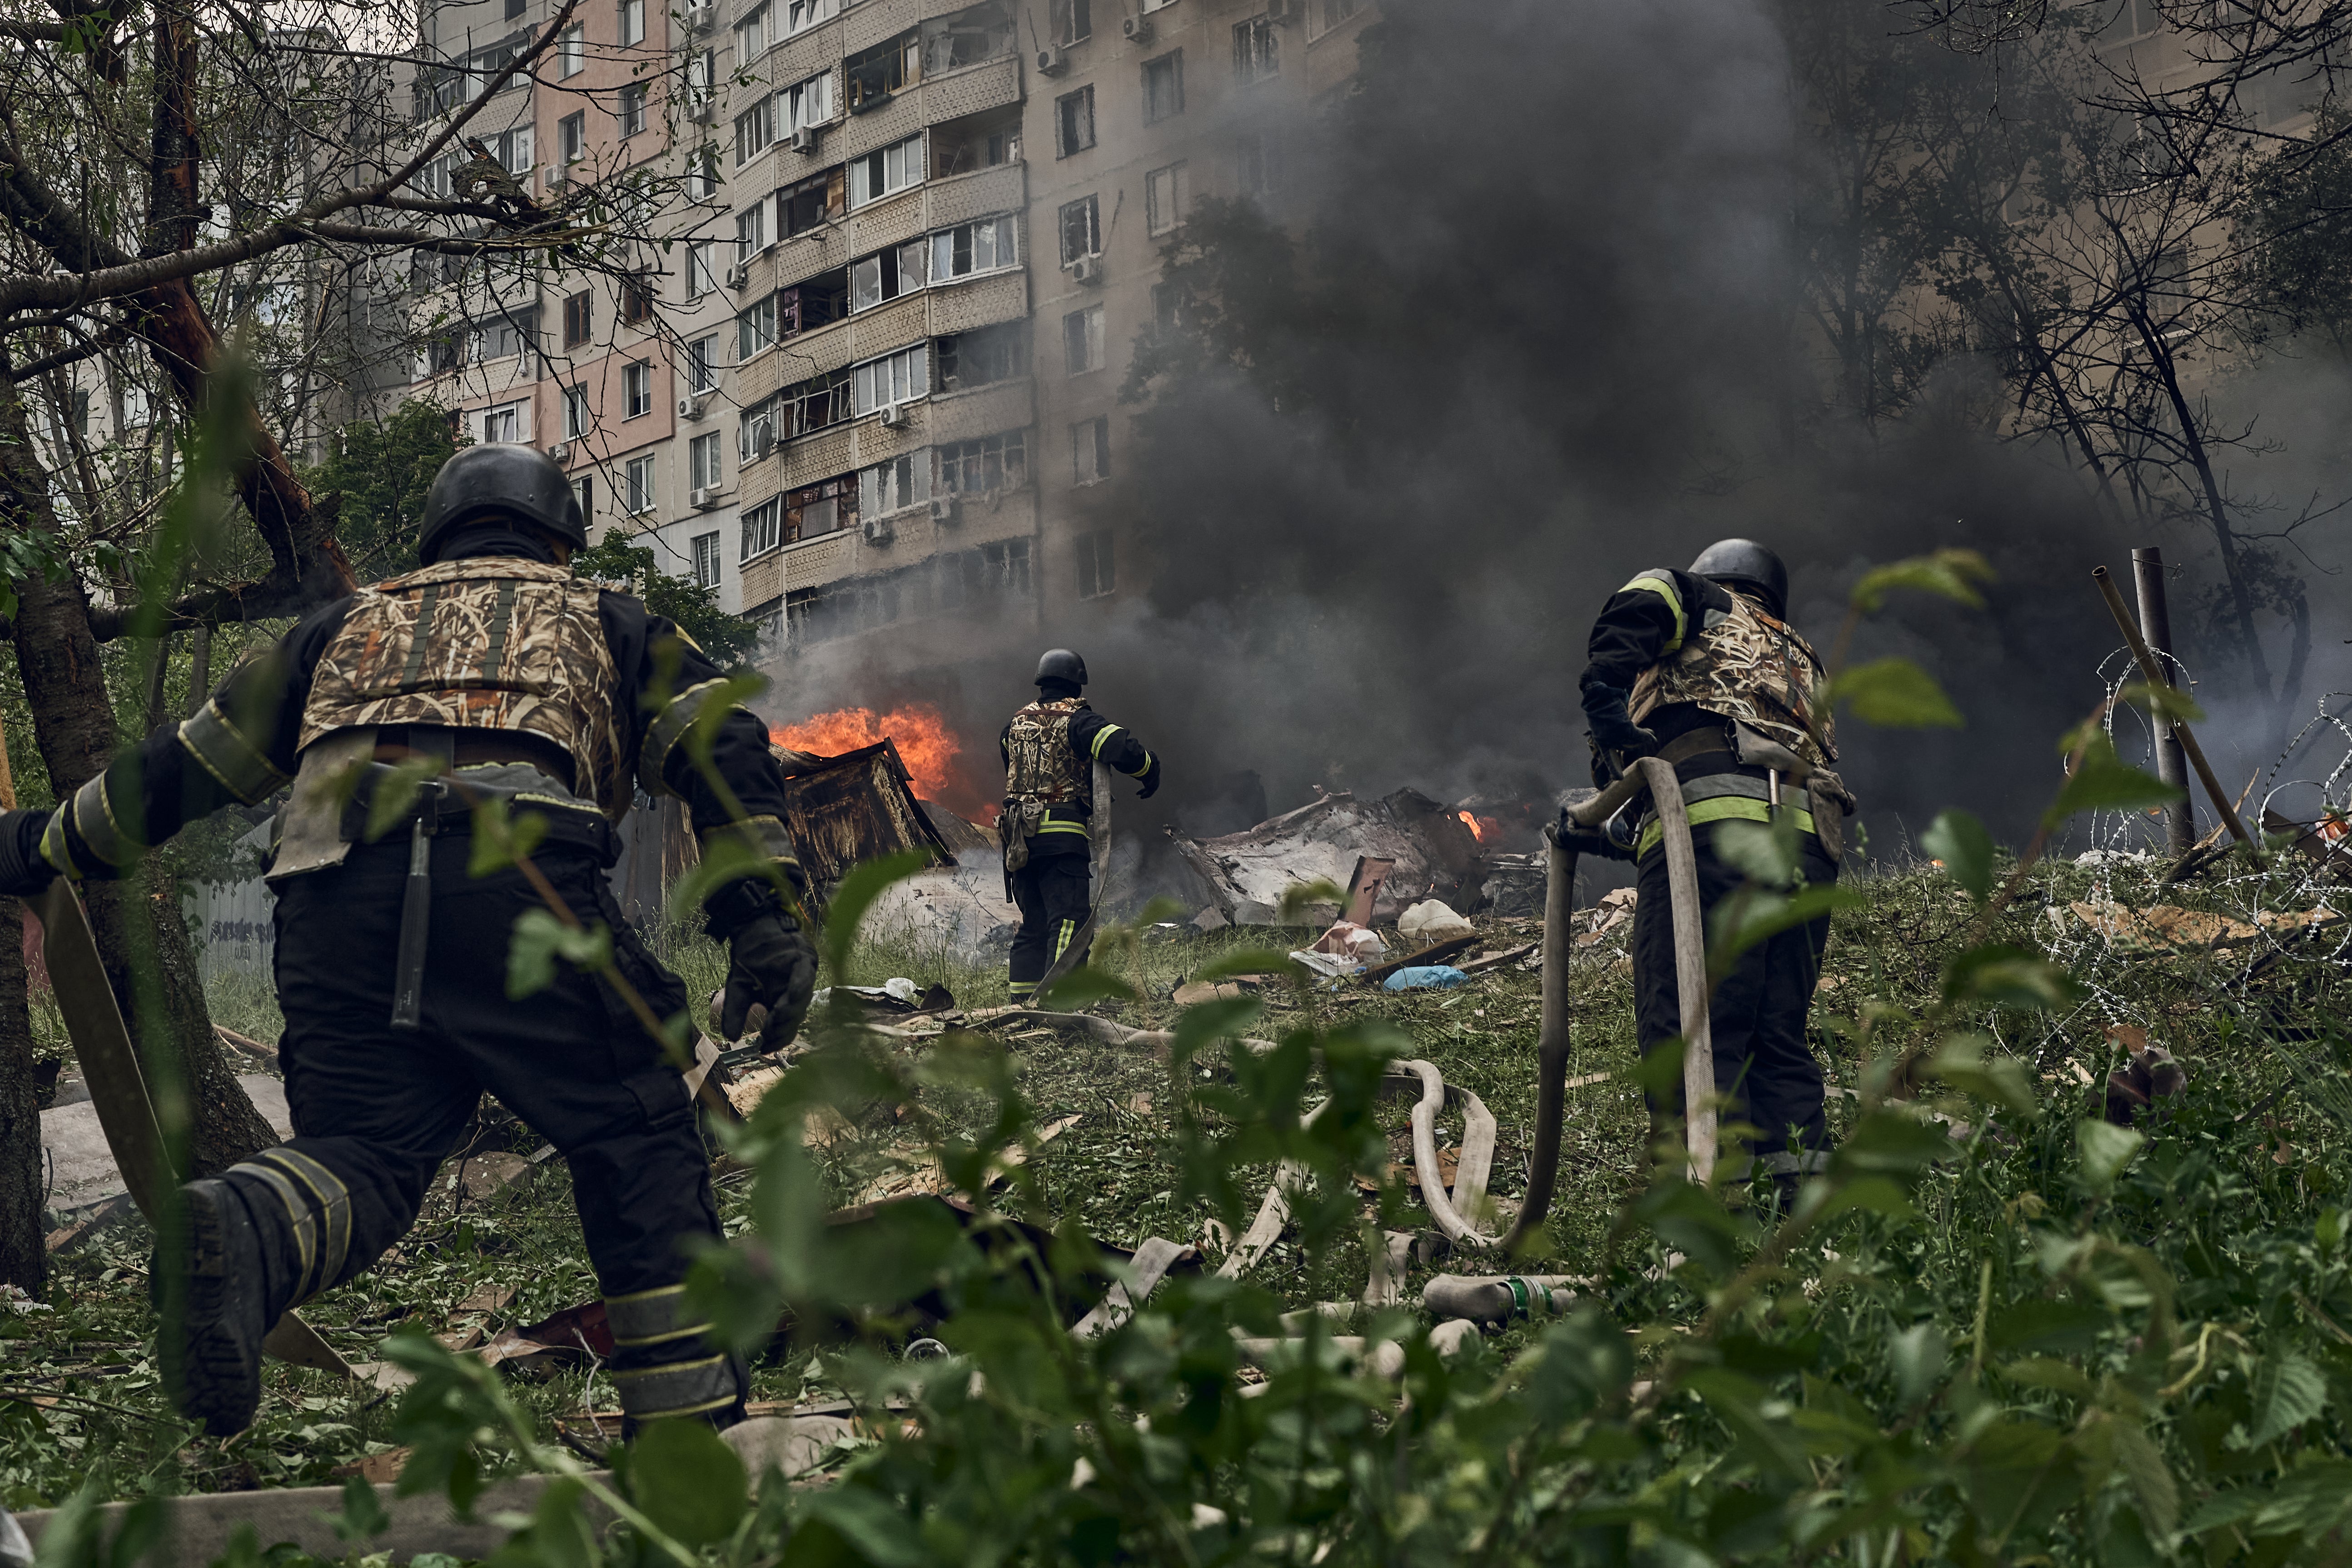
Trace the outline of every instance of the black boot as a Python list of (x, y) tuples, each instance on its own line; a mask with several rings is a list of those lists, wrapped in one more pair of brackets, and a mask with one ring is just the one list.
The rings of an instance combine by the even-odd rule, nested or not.
[(238, 1191), (227, 1181), (210, 1177), (181, 1187), (185, 1229), (185, 1270), (174, 1279), (157, 1258), (151, 1268), (151, 1293), (160, 1316), (159, 1356), (164, 1385), (177, 1409), (217, 1437), (242, 1431), (255, 1416), (260, 1394), (261, 1342), (278, 1316), (270, 1310), (265, 1245)]

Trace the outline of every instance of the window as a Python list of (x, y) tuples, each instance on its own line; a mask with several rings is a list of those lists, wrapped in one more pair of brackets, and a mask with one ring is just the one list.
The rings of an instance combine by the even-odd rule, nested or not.
[(856, 521), (857, 483), (854, 475), (785, 492), (783, 498), (783, 531), (786, 543), (824, 536), (853, 526)]
[(737, 240), (737, 261), (747, 262), (754, 256), (767, 247), (766, 232), (766, 210), (764, 201), (738, 213), (736, 216)]
[(653, 368), (648, 361), (636, 361), (625, 365), (623, 373), (624, 418), (635, 418), (651, 413), (653, 405)]
[(572, 489), (580, 506), (583, 521), (593, 531), (595, 515), (593, 505), (593, 477), (588, 474), (583, 474), (572, 481)]
[(586, 343), (592, 336), (592, 295), (585, 290), (564, 299), (562, 309), (563, 345), (568, 348)]
[(694, 536), (690, 541), (691, 569), (693, 581), (702, 588), (716, 590), (720, 584), (719, 532), (714, 531)]
[(788, 238), (812, 228), (840, 213), (843, 207), (845, 175), (840, 169), (799, 182), (777, 193), (777, 226), (780, 238)]
[(849, 311), (849, 268), (842, 268), (777, 293), (779, 338), (786, 339), (845, 318)]
[(850, 376), (838, 372), (814, 377), (785, 389), (777, 395), (777, 439), (789, 439), (828, 427), (851, 418)]
[(689, 393), (699, 394), (714, 391), (716, 385), (714, 363), (717, 356), (717, 338), (714, 334), (695, 340), (688, 345), (687, 355)]
[(530, 342), (530, 334), (527, 325), (508, 318), (499, 318), (478, 325), (471, 330), (471, 357), (475, 363), (514, 356), (523, 352)]
[(1061, 264), (1066, 268), (1082, 257), (1097, 255), (1100, 252), (1097, 198), (1092, 195), (1060, 207), (1058, 216)]
[(1244, 196), (1263, 197), (1272, 195), (1281, 185), (1281, 174), (1279, 143), (1270, 135), (1262, 134), (1242, 137), (1236, 147), (1236, 185)]
[(1278, 75), (1278, 34), (1270, 17), (1261, 15), (1234, 26), (1234, 63), (1236, 79), (1244, 84)]
[(649, 455), (628, 459), (625, 466), (625, 506), (629, 514), (641, 516), (651, 512), (655, 506), (655, 458)]
[(778, 129), (781, 134), (814, 127), (831, 121), (835, 117), (834, 77), (828, 70), (787, 88), (779, 96), (782, 122)]
[(1112, 532), (1106, 529), (1078, 535), (1075, 542), (1076, 557), (1076, 596), (1082, 599), (1098, 598), (1112, 594), (1117, 586)]
[(1091, 484), (1108, 479), (1109, 470), (1109, 438), (1108, 416), (1076, 423), (1070, 427), (1075, 482), (1080, 485)]
[(705, 49), (689, 56), (687, 63), (686, 80), (688, 101), (697, 106), (709, 101), (715, 96), (714, 86), (716, 79), (715, 49)]
[(720, 436), (716, 432), (692, 437), (688, 445), (689, 487), (698, 489), (718, 489), (722, 482)]
[(686, 162), (685, 193), (689, 201), (698, 202), (716, 201), (719, 194), (719, 152), (715, 144), (706, 143), (688, 152)]
[(1015, 489), (1026, 481), (1024, 432), (1014, 431), (937, 447), (940, 489), (949, 493), (976, 494), (1003, 489)]
[(739, 420), (739, 463), (747, 464), (762, 460), (772, 452), (776, 437), (777, 400), (772, 395), (743, 410)]
[(850, 309), (854, 311), (868, 309), (924, 287), (924, 241), (911, 241), (853, 263), (850, 268)]
[(929, 498), (931, 457), (928, 450), (906, 455), (860, 471), (858, 475), (858, 509), (860, 517), (881, 516), (925, 504)]
[(2103, 4), (2112, 8), (2113, 16), (2095, 35), (2095, 47), (2102, 49), (2132, 42), (2152, 36), (2160, 28), (2162, 19), (2156, 0), (2102, 0)]
[(1175, 3), (1175, 0), (1141, 0), (1140, 10), (1147, 14), (1161, 9)]
[(583, 387), (571, 386), (563, 389), (563, 435), (566, 439), (575, 439), (585, 436), (590, 429), (591, 420), (588, 393)]
[(1143, 63), (1144, 117), (1147, 124), (1155, 123), (1182, 112), (1184, 107), (1181, 50), (1179, 49)]
[(783, 36), (789, 37), (838, 15), (842, 0), (788, 0), (784, 15)]
[(584, 27), (576, 24), (563, 30), (559, 39), (557, 50), (557, 74), (560, 79), (570, 79), (584, 69)]
[(1178, 330), (1186, 322), (1182, 291), (1173, 284), (1157, 284), (1151, 289), (1154, 325), (1160, 333), (1168, 333)]
[(717, 290), (719, 286), (716, 260), (716, 240), (696, 240), (688, 243), (686, 248), (686, 298), (690, 301)]
[(939, 339), (936, 346), (940, 390), (950, 392), (1024, 377), (1029, 374), (1029, 333), (1027, 321), (1016, 321)]
[(932, 17), (922, 24), (922, 70), (927, 74), (935, 74), (970, 67), (1013, 52), (1016, 44), (1011, 0), (984, 0), (949, 16)]
[(1105, 363), (1105, 319), (1103, 306), (1096, 305), (1066, 315), (1064, 319), (1064, 335), (1067, 374), (1074, 375), (1102, 368)]
[(1156, 237), (1169, 233), (1181, 225), (1189, 201), (1189, 179), (1186, 163), (1181, 162), (1148, 173), (1146, 184), (1147, 225), (1150, 235)]
[(765, 151), (773, 140), (773, 100), (763, 97), (751, 109), (735, 119), (734, 162), (739, 167)]
[(736, 24), (736, 65), (739, 69), (747, 67), (763, 53), (767, 44), (768, 7), (762, 4), (749, 10)]
[(1051, 0), (1049, 10), (1049, 25), (1053, 37), (1064, 45), (1075, 44), (1091, 37), (1091, 0)]
[(559, 145), (562, 163), (567, 166), (579, 162), (585, 157), (585, 110), (564, 117), (559, 123)]
[(856, 366), (853, 372), (855, 415), (864, 416), (889, 406), (929, 395), (929, 343), (920, 343)]
[(848, 58), (845, 64), (848, 107), (854, 114), (877, 107), (890, 96), (920, 79), (919, 29), (911, 30)]
[(747, 561), (775, 549), (782, 540), (780, 529), (782, 513), (781, 497), (769, 500), (743, 513), (741, 519), (741, 559)]
[(619, 0), (618, 10), (619, 30), (619, 41), (624, 47), (643, 43), (646, 37), (646, 0)]
[(1010, 214), (966, 224), (931, 235), (930, 279), (935, 282), (1018, 265), (1017, 220)]
[(1063, 158), (1096, 145), (1093, 87), (1089, 84), (1074, 92), (1056, 98), (1055, 104), (1056, 155)]
[(618, 91), (615, 110), (619, 136), (625, 140), (646, 130), (648, 87), (643, 83), (630, 83), (623, 86)]
[(534, 166), (534, 135), (531, 126), (521, 126), (484, 139), (497, 159), (508, 172), (520, 177), (527, 176)]
[(1021, 161), (1021, 140), (1018, 105), (1007, 111), (971, 116), (963, 120), (932, 127), (929, 133), (933, 174), (942, 178)]
[(653, 317), (655, 305), (654, 286), (649, 277), (641, 272), (624, 278), (619, 286), (619, 312), (621, 321), (625, 324), (641, 324)]
[(877, 151), (848, 164), (848, 205), (851, 211), (919, 183), (922, 177), (920, 134)]
[(529, 440), (528, 404), (518, 401), (494, 406), (484, 411), (481, 417), (481, 443), (488, 444), (525, 442)]
[(777, 341), (777, 296), (771, 294), (751, 305), (738, 315), (738, 363), (746, 362)]

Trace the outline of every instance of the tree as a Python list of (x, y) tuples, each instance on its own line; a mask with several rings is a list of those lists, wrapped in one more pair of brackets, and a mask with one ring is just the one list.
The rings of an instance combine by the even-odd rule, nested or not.
[(602, 542), (572, 557), (574, 573), (641, 597), (654, 614), (668, 617), (715, 662), (725, 668), (739, 665), (757, 650), (761, 634), (753, 625), (721, 609), (712, 590), (703, 584), (660, 572), (654, 549), (632, 544), (618, 531), (609, 531)]

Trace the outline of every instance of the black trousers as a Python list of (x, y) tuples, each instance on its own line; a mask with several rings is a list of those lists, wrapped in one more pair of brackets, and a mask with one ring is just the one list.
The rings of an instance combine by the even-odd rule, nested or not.
[[(1825, 1080), (1807, 1041), (1807, 1019), (1831, 924), (1825, 916), (1749, 948), (1716, 988), (1709, 1009), (1717, 1092), (1726, 1097), (1721, 1123), (1743, 1122), (1758, 1130), (1745, 1151), (1724, 1145), (1720, 1168), (1735, 1180), (1748, 1173), (1747, 1154), (1768, 1173), (1778, 1175), (1812, 1170), (1825, 1158), (1829, 1142), (1823, 1110)], [(1674, 952), (1667, 857), (1662, 845), (1641, 858), (1632, 940), (1638, 1043), (1643, 1054), (1681, 1033), (1682, 1022)], [(1714, 845), (1720, 824), (1704, 824), (1693, 829), (1703, 920), (1746, 882), (1743, 873), (1719, 858)], [(1801, 838), (1803, 875), (1810, 885), (1834, 882), (1838, 868), (1810, 835)], [(1680, 1085), (1654, 1109), (1661, 1113), (1682, 1114)]]
[[(348, 1255), (329, 1285), (362, 1272), (412, 1226), (430, 1180), (460, 1139), (485, 1089), (553, 1143), (568, 1162), (587, 1250), (606, 1299), (678, 1285), (688, 1268), (688, 1244), (721, 1236), (706, 1152), (680, 1074), (608, 985), (558, 961), (553, 985), (520, 1001), (505, 994), (510, 931), (524, 910), (544, 907), (517, 870), (469, 878), (466, 834), (439, 837), (431, 850), (434, 886), (420, 1029), (389, 1026), (408, 847), (404, 831), (379, 844), (354, 846), (343, 866), (291, 878), (278, 886), (276, 975), (286, 1027), (279, 1052), (296, 1136), (289, 1148), (323, 1165), (350, 1190)], [(535, 860), (578, 918), (611, 928), (620, 970), (661, 1017), (686, 1006), (684, 985), (645, 952), (624, 923), (593, 858), (545, 850)], [(698, 1337), (614, 1356), (614, 1371), (710, 1354)], [(273, 1212), (257, 1191), (247, 1198), (256, 1215)]]
[[(1032, 995), (1052, 964), (1073, 942), (1090, 913), (1090, 858), (1083, 852), (1034, 856), (1020, 868), (1009, 874), (1013, 896), (1023, 919), (1011, 948), (1009, 965), (1012, 996), (1016, 1003)], [(1081, 949), (1076, 962), (1085, 962), (1085, 949)]]

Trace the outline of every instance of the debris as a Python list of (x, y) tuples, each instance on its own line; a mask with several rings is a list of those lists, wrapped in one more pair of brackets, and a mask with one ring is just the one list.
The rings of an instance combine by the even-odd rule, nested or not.
[(370, 1484), (381, 1485), (396, 1482), (412, 1450), (404, 1446), (365, 1456), (359, 1460), (333, 1467), (329, 1473), (332, 1477), (344, 1479), (355, 1475)]
[(1220, 999), (1236, 999), (1244, 994), (1243, 987), (1231, 982), (1218, 983), (1193, 981), (1180, 985), (1174, 990), (1171, 1000), (1178, 1005), (1188, 1007)]
[(2175, 1058), (2162, 1047), (2143, 1044), (2130, 1050), (2126, 1065), (2110, 1073), (2105, 1085), (2105, 1120), (2115, 1125), (2130, 1128), (2145, 1113), (2152, 1120), (2161, 1119), (2171, 1108), (2159, 1102), (2176, 1099), (2185, 1091), (2188, 1075)]
[(1416, 904), (1406, 910), (1397, 924), (1400, 934), (1408, 941), (1440, 942), (1475, 933), (1470, 922), (1442, 900), (1432, 900)]
[(478, 1202), (505, 1188), (537, 1168), (525, 1157), (509, 1152), (492, 1151), (462, 1159), (453, 1179), (467, 1199)]
[(2097, 903), (2077, 900), (2068, 906), (2076, 918), (2116, 946), (2157, 952), (2215, 951), (2255, 942), (2263, 935), (2286, 936), (2340, 921), (2344, 916), (2325, 905), (2300, 911), (2259, 910), (2252, 922), (2219, 913), (2162, 903), (2137, 910), (2117, 903)]
[[(900, 1168), (869, 1184), (857, 1201), (862, 1205), (916, 1195), (943, 1195), (953, 1189), (937, 1157), (921, 1145), (900, 1145), (885, 1152)], [(991, 1162), (988, 1184), (992, 1187), (1002, 1183), (1013, 1170), (1025, 1163), (1029, 1148), (1015, 1142), (999, 1151)], [(1037, 1128), (1034, 1137), (1039, 1145), (1051, 1141), (1082, 1119), (1074, 1113)]]
[(1348, 920), (1342, 920), (1332, 924), (1313, 945), (1313, 952), (1366, 961), (1386, 955), (1388, 946), (1376, 931)]
[(214, 1032), (225, 1046), (244, 1055), (274, 1063), (278, 1056), (277, 1049), (251, 1037), (215, 1024)]
[[(40, 1112), (40, 1142), (51, 1175), (48, 1206), (67, 1215), (69, 1221), (81, 1217), (77, 1212), (128, 1192), (102, 1128), (95, 1102), (87, 1099), (55, 1106)], [(294, 1135), (283, 1081), (257, 1072), (236, 1076), (253, 1105), (282, 1141)]]
[(1385, 990), (1397, 991), (1423, 988), (1450, 989), (1465, 983), (1467, 976), (1460, 969), (1440, 964), (1406, 967), (1391, 973), (1382, 984)]
[[(1391, 867), (1357, 925), (1393, 918), (1412, 900), (1433, 897), (1460, 905), (1481, 907), (1484, 855), (1469, 826), (1440, 804), (1408, 788), (1370, 803), (1339, 791), (1238, 834), (1196, 840), (1176, 833), (1171, 838), (1181, 857), (1204, 881), (1219, 912), (1234, 924), (1273, 923), (1286, 891), (1319, 880), (1362, 890), (1357, 880), (1359, 862), (1387, 861)], [(1341, 911), (1327, 904), (1332, 919)]]
[(1363, 960), (1355, 957), (1336, 955), (1311, 950), (1294, 950), (1288, 955), (1291, 961), (1318, 975), (1334, 980), (1366, 973), (1366, 965)]
[(1475, 960), (1460, 966), (1465, 974), (1473, 975), (1518, 961), (1540, 952), (1540, 942), (1531, 942), (1499, 952), (1483, 954)]
[(1367, 982), (1381, 983), (1391, 974), (1409, 967), (1424, 966), (1455, 955), (1467, 949), (1475, 940), (1475, 934), (1452, 939), (1372, 968), (1365, 973)]
[(909, 849), (928, 850), (939, 867), (954, 868), (957, 858), (912, 791), (909, 776), (893, 741), (887, 740), (825, 759), (794, 754), (788, 768), (786, 816), (791, 837), (814, 891), (830, 891), (856, 864)]
[(1394, 860), (1371, 857), (1360, 857), (1349, 882), (1343, 905), (1344, 921), (1357, 926), (1369, 928), (1373, 919), (1373, 910), (1387, 879), (1395, 868)]
[(2292, 849), (2341, 878), (2352, 878), (2352, 819), (2333, 809), (2324, 810), (2316, 823), (2305, 824), (2286, 816), (2264, 805), (2260, 821), (2263, 833), (2273, 838), (2289, 838)]
[(1191, 923), (1197, 930), (1205, 933), (1230, 927), (1231, 922), (1221, 910), (1213, 904), (1204, 907), (1196, 913)]

